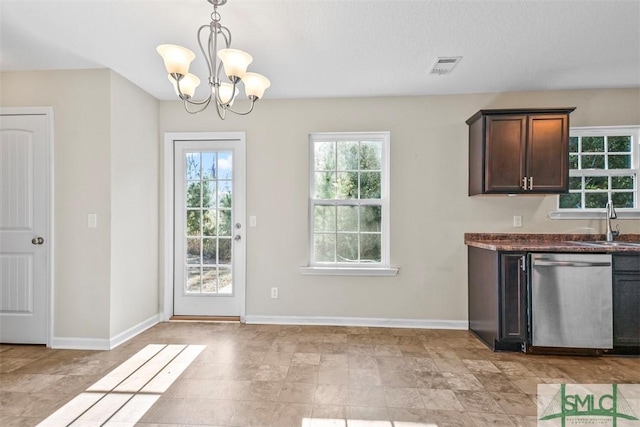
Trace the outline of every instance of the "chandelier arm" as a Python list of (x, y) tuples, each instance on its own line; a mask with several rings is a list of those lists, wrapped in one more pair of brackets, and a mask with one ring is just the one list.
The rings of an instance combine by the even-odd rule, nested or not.
[(210, 68), (210, 79), (214, 78), (214, 72), (216, 72), (215, 79), (219, 78), (219, 70), (221, 62), (217, 55), (218, 48), (218, 44), (217, 35), (218, 31), (217, 27), (213, 28), (213, 26), (210, 31), (208, 43), (208, 54), (207, 56), (210, 60), (211, 67)]
[[(225, 43), (225, 47), (228, 48), (230, 47), (231, 34), (228, 28), (220, 25), (219, 29), (216, 33), (216, 36), (214, 42), (214, 52), (216, 53), (211, 52), (212, 58), (215, 54), (216, 72), (216, 78), (219, 83), (220, 81), (220, 73), (223, 68), (223, 64), (221, 60), (219, 60), (217, 56), (218, 46), (217, 34), (219, 33), (223, 36)], [(234, 85), (234, 91), (235, 89), (235, 83)], [(211, 43), (209, 45), (211, 48)]]
[(255, 99), (254, 101), (252, 98), (251, 103), (249, 110), (244, 112), (240, 112), (232, 109), (231, 107), (227, 107), (226, 110), (228, 110), (235, 114), (240, 115), (247, 115), (252, 112), (255, 104)]
[[(185, 109), (188, 112), (192, 114), (203, 111), (209, 104), (211, 100), (211, 92), (208, 97), (201, 100), (195, 100), (191, 98), (186, 96), (182, 91), (180, 86), (180, 82), (182, 78), (176, 78), (176, 87), (178, 92), (178, 96), (184, 101)], [(210, 59), (207, 55), (202, 45), (201, 38), (201, 31), (205, 28), (209, 27), (206, 25), (202, 25), (198, 31), (198, 43), (202, 52), (205, 57), (205, 61), (208, 67), (210, 76), (212, 73), (212, 68)], [(188, 109), (188, 105), (205, 106), (197, 111), (193, 112)]]
[(187, 104), (195, 106), (208, 105), (211, 101), (211, 94), (209, 97), (201, 100), (192, 100), (191, 98), (185, 99), (182, 100)]
[[(211, 100), (211, 96), (202, 102), (193, 102), (189, 100), (184, 100), (184, 107), (186, 111), (190, 114), (196, 114), (201, 112), (205, 110), (208, 106)], [(191, 110), (189, 109), (189, 105), (194, 105), (201, 106), (201, 107), (195, 110)]]
[(226, 116), (226, 112), (228, 108), (223, 106), (218, 102), (216, 102), (216, 111), (218, 115), (221, 120), (224, 120)]
[(222, 104), (220, 96), (220, 73), (223, 65), (221, 60), (217, 57), (218, 45), (218, 34), (220, 31), (219, 15), (217, 12), (217, 5), (214, 3), (214, 12), (212, 15), (212, 19), (208, 43), (209, 55), (211, 62), (209, 77), (209, 81), (212, 91), (212, 95), (215, 96), (216, 104), (216, 110), (219, 117), (224, 120), (226, 113), (225, 109)]
[(231, 35), (230, 30), (226, 27), (221, 25), (220, 28), (220, 32), (223, 36), (225, 40), (226, 49), (227, 48), (229, 48), (231, 44)]
[[(211, 86), (212, 92), (216, 99), (216, 108), (219, 117), (224, 120), (225, 113), (221, 115), (220, 110), (220, 106), (222, 105), (219, 92), (220, 82), (220, 72), (223, 64), (222, 63), (217, 56), (218, 44), (217, 36), (219, 23), (216, 22), (215, 32), (212, 30), (209, 36), (209, 41), (208, 45), (210, 58), (212, 59), (212, 65), (215, 70), (215, 76), (212, 69), (210, 69), (209, 83)], [(213, 66), (214, 61), (215, 65)]]
[[(191, 98), (186, 96), (182, 91), (180, 86), (180, 82), (181, 78), (176, 78), (176, 89), (177, 87), (179, 97), (184, 101), (185, 110), (191, 114), (194, 114), (203, 111), (207, 108), (211, 100), (211, 92), (208, 97), (201, 100), (195, 100)], [(198, 43), (202, 52), (205, 57), (205, 61), (208, 67), (210, 76), (212, 73), (212, 68), (210, 59), (203, 47), (201, 40), (201, 33), (204, 28), (208, 28), (208, 25), (202, 25), (198, 31)], [(188, 105), (199, 106), (204, 106), (196, 111), (191, 111), (188, 109)]]
[[(210, 25), (202, 25), (199, 29), (197, 38), (200, 49), (205, 59), (205, 61), (209, 70), (209, 76), (211, 76), (213, 72), (212, 59), (211, 55), (206, 52), (202, 43), (201, 33), (205, 27), (210, 29), (210, 27)], [(209, 45), (210, 47), (211, 34), (211, 30), (210, 30), (209, 41)]]
[[(194, 100), (190, 97), (184, 95), (180, 87), (180, 80), (182, 79), (177, 79), (176, 82), (176, 87), (178, 91), (179, 97), (184, 101), (185, 105), (185, 110), (187, 104), (192, 105), (205, 105), (205, 108), (210, 103), (211, 99), (211, 92), (208, 97), (201, 100)], [(200, 110), (201, 111), (204, 109)]]
[[(230, 108), (230, 105), (236, 97), (236, 91), (238, 80), (233, 80), (232, 82), (233, 86), (231, 90), (231, 98), (225, 104), (221, 99), (219, 90), (221, 81), (220, 74), (223, 68), (223, 64), (216, 54), (215, 58), (217, 67), (213, 86), (218, 107), (219, 110), (222, 109), (223, 113), (221, 116), (219, 111), (218, 115), (224, 120), (227, 110), (230, 110), (235, 113), (238, 114)], [(213, 56), (218, 50), (218, 40), (217, 35), (219, 34), (223, 37), (225, 44), (225, 48), (230, 48), (231, 36), (230, 30), (226, 27), (221, 25), (218, 23), (213, 44), (214, 51), (210, 54)], [(212, 46), (211, 40), (210, 38), (209, 47)]]

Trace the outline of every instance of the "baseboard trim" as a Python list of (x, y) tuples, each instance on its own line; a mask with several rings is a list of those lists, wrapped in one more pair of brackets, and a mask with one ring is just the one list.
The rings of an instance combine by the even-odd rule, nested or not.
[(134, 326), (111, 338), (109, 343), (111, 347), (108, 349), (113, 349), (116, 347), (157, 324), (161, 321), (161, 314), (157, 313), (146, 320)]
[(110, 350), (109, 341), (108, 339), (89, 338), (67, 337), (53, 337), (51, 348), (54, 349), (62, 349), (85, 350)]
[(314, 325), (333, 326), (378, 327), (410, 328), (429, 329), (444, 329), (467, 330), (469, 326), (468, 321), (425, 319), (395, 319), (373, 318), (341, 317), (307, 316), (280, 316), (258, 315), (247, 315), (245, 318), (245, 323), (250, 324)]
[(52, 341), (51, 348), (56, 349), (94, 350), (111, 350), (160, 322), (160, 314), (156, 314), (148, 319), (132, 327), (110, 339), (70, 337), (53, 337)]

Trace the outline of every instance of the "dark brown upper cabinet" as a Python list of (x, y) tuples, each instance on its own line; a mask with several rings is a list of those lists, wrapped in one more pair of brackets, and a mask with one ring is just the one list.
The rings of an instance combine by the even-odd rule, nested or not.
[(508, 109), (480, 110), (465, 122), (469, 125), (469, 195), (488, 194), (543, 194), (564, 193), (568, 191), (569, 164), (569, 114), (576, 108), (551, 108), (549, 109)]

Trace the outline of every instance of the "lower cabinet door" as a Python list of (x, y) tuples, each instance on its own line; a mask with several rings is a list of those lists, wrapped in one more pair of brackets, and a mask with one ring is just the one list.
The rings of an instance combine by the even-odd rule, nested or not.
[(526, 273), (524, 268), (526, 260), (526, 254), (522, 253), (502, 253), (500, 263), (501, 267), (500, 298), (500, 341), (509, 342), (520, 342), (524, 343), (526, 340), (526, 323), (527, 319), (526, 312)]
[(640, 254), (634, 253), (618, 253), (613, 256), (613, 335), (614, 347), (621, 349), (631, 350), (633, 354), (640, 354)]
[(613, 307), (614, 317), (613, 322), (614, 346), (631, 346), (640, 347), (640, 274), (615, 274), (613, 282)]

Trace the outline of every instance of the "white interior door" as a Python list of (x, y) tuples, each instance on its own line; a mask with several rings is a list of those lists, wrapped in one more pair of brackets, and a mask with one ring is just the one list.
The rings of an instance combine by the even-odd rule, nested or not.
[(49, 270), (50, 237), (49, 226), (49, 178), (50, 116), (45, 114), (33, 115), (5, 114), (4, 109), (0, 114), (0, 343), (13, 343), (47, 344), (49, 319), (48, 296), (50, 279)]
[(245, 223), (245, 144), (243, 139), (174, 141), (174, 316), (226, 316), (241, 317), (243, 313), (245, 292)]

